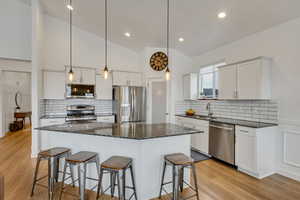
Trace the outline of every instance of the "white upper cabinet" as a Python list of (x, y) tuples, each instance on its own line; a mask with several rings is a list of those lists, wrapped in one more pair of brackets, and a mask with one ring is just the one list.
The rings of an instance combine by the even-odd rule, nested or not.
[(102, 75), (96, 75), (96, 99), (100, 99), (111, 100), (112, 98), (112, 80), (111, 75), (108, 76), (108, 80), (107, 78), (106, 81)]
[(66, 79), (68, 84), (76, 84), (91, 85), (95, 85), (96, 81), (96, 71), (95, 69), (85, 68), (77, 67), (73, 67), (72, 69), (74, 73), (74, 77), (73, 81), (70, 81), (68, 78), (68, 73), (70, 69), (69, 67), (66, 67)]
[(189, 73), (191, 74), (187, 74), (183, 75), (183, 96), (184, 100), (194, 100), (198, 99), (198, 74), (196, 73)]
[(120, 86), (143, 86), (142, 79), (142, 74), (137, 72), (130, 72), (118, 71), (114, 71), (112, 72), (113, 80), (113, 85)]
[(271, 99), (271, 61), (267, 58), (261, 58), (254, 59), (249, 61), (241, 62), (237, 64), (220, 67), (218, 72), (219, 74), (219, 82), (218, 86), (219, 90), (219, 99), (239, 99), (244, 100), (267, 99)]
[(65, 99), (65, 73), (63, 72), (45, 71), (43, 73), (44, 99)]
[(228, 66), (219, 68), (218, 72), (219, 76), (218, 85), (219, 93), (218, 98), (221, 99), (236, 99), (237, 97), (237, 66), (235, 65), (232, 65)]
[(238, 94), (237, 94), (239, 99), (271, 99), (271, 74), (270, 61), (267, 59), (260, 59), (256, 60), (239, 64), (237, 68), (237, 88)]

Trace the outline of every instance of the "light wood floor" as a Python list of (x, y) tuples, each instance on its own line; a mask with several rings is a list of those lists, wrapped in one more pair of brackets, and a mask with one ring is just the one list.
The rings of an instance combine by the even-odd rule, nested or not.
[[(198, 181), (200, 196), (200, 200), (278, 200), (300, 200), (300, 183), (290, 179), (277, 175), (266, 178), (262, 180), (258, 180), (244, 174), (238, 172), (231, 168), (213, 160), (208, 160), (197, 164)], [(47, 189), (37, 187), (36, 194), (33, 198), (29, 198), (32, 180), (32, 176), (35, 165), (35, 160), (30, 158), (31, 150), (31, 132), (29, 128), (15, 133), (11, 133), (2, 139), (0, 139), (0, 173), (5, 174), (5, 200), (47, 200)], [(76, 199), (76, 198), (65, 195), (63, 199), (67, 200)], [(90, 192), (89, 195), (89, 199), (95, 199), (94, 193)], [(45, 165), (41, 167), (44, 174), (46, 171), (46, 167)], [(109, 199), (107, 196), (102, 199)]]

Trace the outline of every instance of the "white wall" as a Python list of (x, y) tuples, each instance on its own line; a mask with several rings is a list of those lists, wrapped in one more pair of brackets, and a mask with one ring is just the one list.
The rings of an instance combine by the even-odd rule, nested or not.
[[(224, 59), (226, 63), (234, 62), (259, 56), (265, 56), (273, 58), (272, 78), (273, 94), (273, 98), (279, 101), (279, 118), (281, 130), (281, 134), (278, 138), (278, 166), (278, 171), (281, 173), (300, 180), (300, 158), (299, 154), (300, 150), (300, 108), (299, 104), (300, 100), (300, 95), (299, 91), (300, 87), (300, 81), (299, 77), (300, 73), (299, 61), (300, 43), (300, 18), (288, 22), (229, 44), (216, 49), (194, 58), (194, 64), (195, 68)], [(286, 158), (284, 158), (283, 152), (285, 152)], [(287, 140), (283, 140), (285, 136)], [(294, 144), (290, 142), (294, 140)]]
[[(180, 52), (171, 48), (170, 53), (169, 66), (171, 73), (171, 80), (167, 84), (167, 112), (169, 113), (170, 119), (169, 117), (170, 122), (175, 122), (175, 103), (179, 100), (183, 100), (183, 82), (182, 75), (193, 71), (193, 63), (191, 59)], [(165, 71), (158, 72), (153, 70), (150, 66), (149, 62), (151, 57), (154, 52), (161, 51), (166, 52), (165, 49), (148, 47), (141, 53), (141, 58), (143, 58), (141, 61), (143, 66), (144, 70), (143, 70), (145, 78), (144, 80), (147, 81), (155, 79), (160, 79), (165, 80)], [(147, 114), (148, 114), (147, 119), (151, 119), (151, 116), (149, 114), (151, 110), (151, 107), (148, 107)]]
[(31, 0), (32, 6), (32, 148), (32, 157), (36, 157), (38, 152), (40, 151), (40, 140), (41, 142), (40, 132), (34, 129), (40, 126), (40, 98), (42, 94), (42, 72), (41, 74), (42, 67), (42, 63), (44, 46), (44, 42), (43, 42), (45, 38), (44, 33), (44, 19), (43, 10), (39, 0)]
[[(45, 15), (45, 25), (44, 29), (45, 35), (44, 67), (48, 69), (54, 69), (59, 70), (64, 69), (64, 66), (69, 64), (69, 25), (64, 21)], [(73, 65), (77, 66), (90, 67), (102, 69), (104, 66), (104, 40), (96, 35), (80, 29), (76, 27), (73, 27)], [(142, 68), (139, 65), (139, 55), (134, 51), (113, 43), (109, 43), (108, 48), (108, 61), (109, 69), (133, 71), (141, 71)]]
[(1, 29), (0, 34), (0, 57), (5, 58), (12, 58), (30, 60), (31, 58), (31, 8), (27, 5), (16, 0), (1, 0), (0, 3), (1, 4), (0, 9), (0, 25)]

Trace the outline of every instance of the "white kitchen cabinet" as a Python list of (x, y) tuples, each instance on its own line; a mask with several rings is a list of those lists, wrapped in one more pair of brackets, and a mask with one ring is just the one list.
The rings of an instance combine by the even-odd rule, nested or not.
[(238, 170), (260, 179), (266, 177), (275, 173), (275, 139), (277, 132), (277, 126), (273, 127), (261, 128), (257, 129), (248, 127), (236, 126), (236, 137), (235, 156), (235, 160)]
[(115, 116), (113, 115), (109, 116), (97, 116), (97, 122), (112, 123), (116, 122), (115, 121)]
[(237, 95), (238, 99), (271, 99), (271, 72), (270, 63), (268, 59), (259, 59), (252, 61), (239, 64), (238, 63), (237, 72)]
[(130, 72), (118, 71), (114, 71), (112, 72), (113, 80), (113, 85), (120, 86), (143, 86), (142, 79), (142, 74), (138, 72)]
[(95, 85), (96, 81), (96, 71), (95, 69), (87, 68), (77, 67), (73, 67), (72, 69), (74, 73), (74, 76), (73, 81), (70, 81), (68, 77), (68, 73), (70, 69), (69, 67), (66, 67), (66, 79), (68, 84), (76, 84), (91, 85)]
[(191, 137), (191, 144), (192, 148), (203, 153), (208, 155), (209, 146), (209, 121), (194, 119), (191, 118), (179, 117), (177, 115), (176, 120), (176, 124), (186, 127), (191, 128), (198, 130), (203, 131), (203, 133), (195, 134), (194, 133)]
[(96, 99), (111, 100), (112, 98), (112, 80), (111, 76), (108, 76), (108, 79), (103, 79), (105, 78), (101, 75), (96, 75)]
[(64, 72), (48, 71), (44, 71), (43, 74), (43, 90), (44, 96), (43, 94), (44, 99), (65, 99), (65, 76)]
[(41, 119), (40, 122), (41, 122), (41, 126), (48, 126), (60, 124), (64, 124), (65, 122), (65, 118), (44, 118), (46, 119)]
[(244, 100), (267, 99), (271, 99), (271, 60), (263, 57), (259, 57), (251, 60), (241, 62), (234, 64), (223, 66), (218, 69), (218, 75), (219, 79), (218, 84), (219, 93), (218, 98), (221, 99), (239, 99)]
[(237, 66), (235, 65), (229, 65), (231, 66), (221, 67), (218, 70), (218, 78), (219, 76), (218, 83), (218, 92), (219, 90), (218, 98), (221, 99), (236, 99), (237, 97)]
[(196, 73), (191, 73), (183, 75), (183, 96), (184, 100), (194, 100), (198, 99), (198, 92), (199, 94), (198, 87), (198, 74)]

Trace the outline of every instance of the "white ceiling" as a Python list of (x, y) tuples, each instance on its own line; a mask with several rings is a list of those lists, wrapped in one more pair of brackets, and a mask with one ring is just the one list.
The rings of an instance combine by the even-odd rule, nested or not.
[[(171, 36), (171, 45), (186, 54), (191, 56), (195, 56), (246, 36), (263, 30), (294, 18), (300, 17), (300, 0), (171, 0)], [(109, 0), (109, 39), (114, 42), (134, 50), (139, 51), (146, 46), (164, 47), (166, 44), (166, 0)], [(103, 37), (104, 33), (104, 0), (73, 0), (74, 4), (74, 25)], [(62, 19), (66, 19), (67, 13), (64, 0), (41, 0), (45, 9), (48, 14)], [(226, 11), (228, 16), (225, 20), (221, 20), (217, 18), (217, 13), (221, 11)], [(129, 38), (124, 36), (124, 32), (130, 32), (133, 36)], [(178, 37), (182, 37), (186, 40), (182, 43), (178, 42)]]

